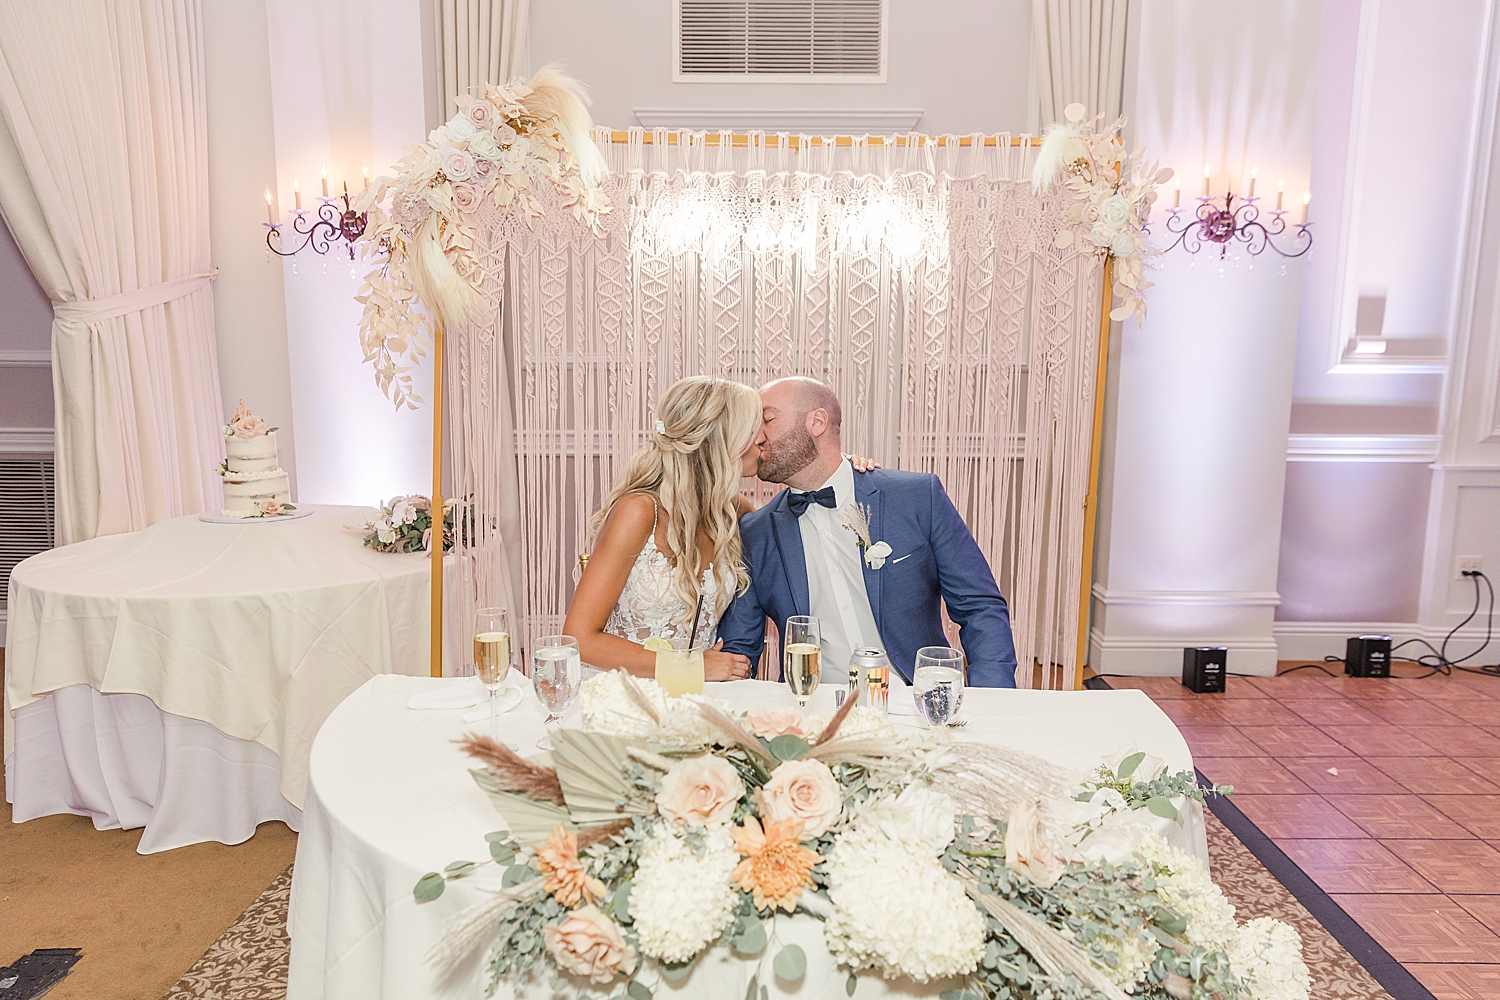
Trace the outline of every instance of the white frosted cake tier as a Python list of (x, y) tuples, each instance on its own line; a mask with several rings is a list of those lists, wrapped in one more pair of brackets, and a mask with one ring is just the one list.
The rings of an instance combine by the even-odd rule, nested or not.
[(264, 435), (250, 438), (242, 438), (231, 436), (226, 438), (226, 449), (229, 473), (247, 473), (267, 471), (280, 471), (274, 431)]
[(284, 471), (277, 469), (270, 473), (260, 473), (249, 476), (226, 475), (223, 485), (224, 515), (230, 517), (259, 517), (259, 506), (262, 501), (272, 500), (279, 504), (290, 504), (289, 479)]

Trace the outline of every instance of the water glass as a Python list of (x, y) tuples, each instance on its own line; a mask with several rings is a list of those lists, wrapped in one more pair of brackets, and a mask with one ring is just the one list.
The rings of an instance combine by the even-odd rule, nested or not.
[[(479, 608), (475, 614), (474, 653), (475, 674), (488, 689), (490, 714), (490, 737), (499, 741), (499, 717), (498, 708), (499, 694), (510, 666), (511, 648), (507, 610), (499, 607)], [(518, 749), (513, 744), (507, 744), (512, 749)]]
[(931, 646), (918, 649), (915, 659), (912, 687), (917, 709), (930, 727), (947, 726), (956, 720), (963, 699), (963, 654), (958, 650), (947, 647)]
[[(535, 641), (532, 653), (532, 679), (535, 692), (547, 710), (544, 728), (559, 720), (575, 699), (581, 686), (581, 660), (578, 639), (565, 635), (543, 636)], [(537, 743), (538, 747), (545, 750), (553, 749), (550, 740), (545, 734)]]
[(784, 654), (783, 674), (799, 704), (805, 709), (808, 700), (816, 690), (820, 681), (821, 629), (819, 620), (815, 616), (789, 616), (782, 634)]

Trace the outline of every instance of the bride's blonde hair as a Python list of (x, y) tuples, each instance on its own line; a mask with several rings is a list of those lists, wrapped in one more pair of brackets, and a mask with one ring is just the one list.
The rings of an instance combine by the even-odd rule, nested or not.
[(715, 611), (721, 614), (734, 595), (746, 591), (750, 582), (742, 561), (736, 502), (741, 476), (740, 458), (758, 433), (762, 413), (757, 391), (735, 381), (705, 376), (690, 376), (673, 384), (662, 397), (648, 444), (633, 455), (601, 508), (590, 520), (590, 534), (596, 534), (613, 505), (624, 495), (637, 492), (651, 494), (662, 508), (674, 588), (691, 615), (698, 602), (704, 568), (697, 540), (700, 529), (709, 537), (717, 579), (725, 580), (724, 569), (733, 567), (734, 588), (719, 587)]

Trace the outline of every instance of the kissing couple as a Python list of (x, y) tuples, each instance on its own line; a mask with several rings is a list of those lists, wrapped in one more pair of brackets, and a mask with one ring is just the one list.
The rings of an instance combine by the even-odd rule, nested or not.
[[(764, 646), (767, 617), (781, 630), (788, 616), (811, 614), (822, 623), (822, 680), (843, 685), (853, 649), (880, 647), (908, 685), (920, 647), (948, 645), (941, 622), (941, 605), (959, 628), (969, 686), (1014, 687), (1016, 662), (1008, 611), (986, 559), (935, 475), (883, 469), (841, 450), (842, 407), (830, 387), (807, 377), (781, 378), (756, 390), (731, 380), (696, 375), (676, 382), (662, 397), (648, 444), (633, 455), (589, 527), (596, 540), (565, 617), (564, 632), (578, 638), (582, 661), (605, 670), (622, 668), (642, 678), (654, 676), (655, 654), (642, 645), (651, 636), (690, 640), (693, 647), (704, 646), (704, 677), (711, 682), (754, 677)], [(757, 511), (740, 492), (740, 479), (751, 476), (788, 487)]]

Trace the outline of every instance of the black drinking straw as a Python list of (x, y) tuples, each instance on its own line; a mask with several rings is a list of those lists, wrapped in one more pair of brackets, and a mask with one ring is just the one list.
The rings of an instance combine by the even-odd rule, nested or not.
[(700, 593), (698, 599), (690, 637), (689, 649), (696, 643), (696, 633), (701, 611), (703, 600), (703, 595), (700, 588)]

